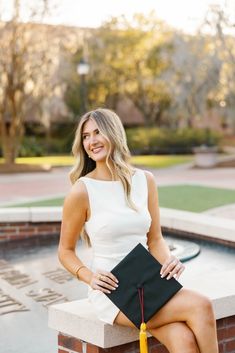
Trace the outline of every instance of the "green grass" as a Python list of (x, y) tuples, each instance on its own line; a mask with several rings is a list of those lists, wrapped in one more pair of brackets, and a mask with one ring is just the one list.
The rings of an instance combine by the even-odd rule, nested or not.
[(194, 156), (190, 155), (142, 155), (140, 156), (133, 156), (131, 160), (133, 164), (151, 168), (158, 168), (156, 169), (169, 167), (181, 164), (191, 162), (193, 161)]
[(38, 201), (34, 201), (22, 203), (11, 205), (6, 207), (39, 207), (62, 206), (63, 204), (64, 198), (60, 197), (62, 198), (45, 199)]
[(196, 212), (202, 212), (212, 208), (218, 207), (229, 204), (235, 203), (235, 190), (222, 189), (216, 188), (212, 188), (203, 186), (191, 185), (173, 185), (171, 186), (159, 187), (159, 202), (161, 207), (171, 208), (181, 210)]
[[(144, 155), (142, 156), (134, 156), (130, 159), (132, 163), (137, 166), (142, 166), (152, 168), (163, 168), (172, 166), (192, 161), (194, 156), (184, 155)], [(46, 156), (44, 157), (33, 157), (17, 158), (16, 163), (22, 164), (41, 165), (62, 166), (72, 166), (74, 163), (74, 156)], [(3, 163), (3, 158), (0, 158), (0, 163)]]
[[(159, 194), (159, 202), (161, 207), (171, 208), (181, 210), (196, 212), (201, 212), (205, 211), (209, 209), (233, 203), (235, 203), (235, 190), (222, 189), (193, 185), (174, 185), (172, 186), (166, 186), (158, 188)], [(52, 206), (62, 206), (64, 198), (55, 198), (53, 199), (49, 199), (32, 202), (18, 204), (8, 207), (29, 207)]]

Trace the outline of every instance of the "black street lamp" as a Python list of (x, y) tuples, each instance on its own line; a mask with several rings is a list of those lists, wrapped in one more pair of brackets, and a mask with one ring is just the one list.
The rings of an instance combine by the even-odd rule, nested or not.
[(81, 106), (81, 110), (80, 108), (81, 114), (82, 114), (87, 111), (87, 95), (86, 76), (90, 70), (90, 66), (88, 62), (86, 62), (82, 57), (79, 62), (77, 68), (77, 72), (80, 78), (81, 83), (80, 86), (80, 92)]

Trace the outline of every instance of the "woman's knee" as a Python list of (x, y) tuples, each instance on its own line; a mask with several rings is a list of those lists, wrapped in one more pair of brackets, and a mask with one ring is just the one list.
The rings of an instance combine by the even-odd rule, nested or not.
[(214, 322), (215, 320), (213, 308), (211, 300), (207, 297), (203, 295), (199, 294), (195, 296), (194, 300), (192, 300), (192, 303), (193, 315), (197, 315), (203, 318), (207, 321)]
[(171, 337), (169, 337), (168, 349), (170, 353), (180, 353), (184, 352), (191, 353), (199, 353), (198, 347), (195, 336), (191, 330), (186, 324), (182, 324), (181, 326), (178, 326), (177, 330), (173, 331)]

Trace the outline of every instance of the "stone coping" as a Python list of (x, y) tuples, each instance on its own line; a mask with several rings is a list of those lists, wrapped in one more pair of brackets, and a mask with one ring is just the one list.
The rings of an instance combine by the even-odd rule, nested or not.
[(4, 208), (0, 208), (0, 223), (27, 222), (57, 222), (61, 221), (62, 213), (62, 207), (58, 207), (52, 206), (54, 207), (26, 207)]
[[(181, 231), (187, 233), (203, 236), (209, 240), (218, 239), (230, 242), (235, 243), (235, 220), (227, 219), (204, 214), (165, 208), (160, 208), (161, 222), (161, 227), (174, 231)], [(0, 208), (0, 223), (29, 222), (60, 222), (62, 215), (62, 207), (31, 207), (25, 208)]]
[[(110, 325), (98, 320), (91, 305), (87, 298), (66, 303), (49, 306), (49, 327), (70, 336), (103, 348), (109, 348), (138, 340), (138, 335), (139, 331), (136, 329), (128, 328), (117, 325)], [(235, 315), (235, 282), (231, 279), (235, 278), (235, 269), (210, 276), (200, 277), (185, 281), (184, 286), (191, 289), (196, 290), (209, 297), (212, 301), (216, 318), (217, 320), (223, 318)]]
[(160, 212), (161, 226), (173, 230), (177, 230), (188, 233), (197, 235), (201, 235), (207, 238), (219, 239), (235, 243), (235, 220), (227, 219), (204, 214), (191, 212), (172, 209), (164, 208), (160, 208)]

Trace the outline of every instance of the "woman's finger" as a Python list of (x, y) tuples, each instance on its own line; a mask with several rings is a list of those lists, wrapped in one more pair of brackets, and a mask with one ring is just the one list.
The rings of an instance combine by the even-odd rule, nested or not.
[(183, 272), (185, 269), (185, 267), (184, 264), (178, 272), (176, 276), (177, 281), (178, 280), (180, 276)]
[(166, 260), (162, 266), (161, 271), (160, 269), (160, 273), (162, 276), (168, 266), (171, 262), (172, 261), (172, 257), (170, 257), (170, 258)]
[(106, 283), (111, 284), (109, 285), (113, 288), (111, 289), (116, 289), (118, 286), (118, 284), (107, 276), (106, 274), (100, 274), (99, 272), (98, 276), (98, 280)]
[(116, 289), (118, 286), (118, 284), (111, 279), (110, 278), (108, 275), (109, 275), (109, 272), (103, 271), (96, 271), (98, 272), (94, 273), (90, 282), (90, 285), (92, 289), (99, 290), (105, 293), (111, 293), (111, 291)]
[(106, 282), (115, 287), (118, 287), (118, 284), (112, 279), (107, 275), (101, 275), (101, 280), (102, 280)]
[(104, 293), (106, 293), (110, 294), (112, 292), (110, 290), (106, 289), (101, 286), (100, 286), (97, 284), (96, 284), (92, 287), (94, 290), (98, 290)]
[(109, 284), (103, 280), (99, 280), (97, 283), (98, 285), (104, 288), (106, 288), (112, 290), (116, 290), (116, 287), (113, 286)]
[(102, 275), (103, 274), (109, 278), (112, 280), (110, 281), (114, 281), (112, 282), (118, 283), (118, 279), (110, 272), (104, 271), (102, 271)]
[(178, 273), (181, 268), (181, 263), (178, 263), (178, 265), (174, 267), (176, 268), (172, 269), (174, 270), (172, 271), (168, 274), (167, 279), (168, 280), (173, 277)]
[(169, 260), (166, 265), (161, 272), (161, 276), (162, 278), (169, 274), (178, 264), (179, 262), (179, 260), (175, 258), (172, 258), (170, 262)]

